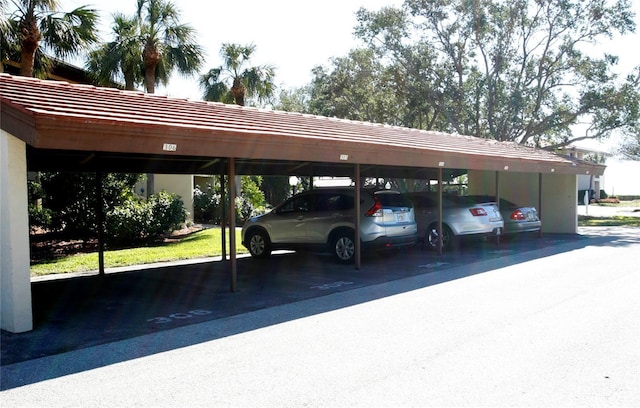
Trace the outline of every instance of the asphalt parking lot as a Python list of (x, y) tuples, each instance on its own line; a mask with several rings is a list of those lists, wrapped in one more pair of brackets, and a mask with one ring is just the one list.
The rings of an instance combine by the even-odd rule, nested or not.
[[(384, 255), (371, 254), (363, 256), (362, 269), (356, 270), (353, 265), (344, 265), (334, 262), (330, 256), (311, 253), (287, 253), (275, 254), (268, 260), (256, 260), (244, 257), (238, 259), (238, 291), (230, 292), (229, 262), (215, 261), (187, 264), (164, 264), (151, 268), (108, 273), (104, 276), (92, 275), (37, 281), (32, 282), (34, 330), (26, 333), (14, 334), (2, 331), (1, 340), (1, 364), (5, 365), (194, 324), (367, 286), (466, 265), (464, 277), (484, 272), (482, 260), (500, 260), (508, 255), (519, 254), (522, 261), (527, 260), (526, 252), (544, 248), (553, 251), (554, 246), (564, 242), (587, 240), (586, 236), (553, 234), (540, 237), (533, 235), (514, 240), (503, 241), (498, 247), (494, 242), (466, 243), (461, 250), (441, 255), (418, 247)], [(459, 279), (462, 275), (447, 275), (446, 280)], [(439, 277), (433, 284), (443, 282)]]

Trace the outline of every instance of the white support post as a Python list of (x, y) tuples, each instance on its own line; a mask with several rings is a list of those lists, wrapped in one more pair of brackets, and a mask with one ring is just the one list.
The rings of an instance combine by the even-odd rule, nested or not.
[(27, 182), (26, 149), (25, 143), (0, 129), (0, 284), (0, 328), (10, 332), (18, 333), (33, 330), (30, 272), (28, 205)]

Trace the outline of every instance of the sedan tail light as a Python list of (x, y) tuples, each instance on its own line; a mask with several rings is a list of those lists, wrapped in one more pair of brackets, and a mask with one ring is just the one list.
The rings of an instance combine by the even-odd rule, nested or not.
[(525, 216), (522, 212), (521, 210), (517, 210), (512, 213), (511, 212), (510, 218), (513, 220), (525, 220), (526, 217)]
[(365, 212), (365, 216), (370, 217), (379, 217), (383, 216), (383, 211), (382, 204), (376, 196), (374, 196), (374, 204), (370, 209)]
[(474, 217), (477, 216), (486, 216), (487, 214), (486, 210), (484, 208), (478, 207), (477, 208), (473, 208), (469, 209), (469, 210)]

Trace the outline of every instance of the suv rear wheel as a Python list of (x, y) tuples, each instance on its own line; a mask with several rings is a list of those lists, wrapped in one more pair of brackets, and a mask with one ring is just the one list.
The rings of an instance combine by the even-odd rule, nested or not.
[(252, 257), (259, 258), (265, 258), (269, 257), (271, 252), (269, 240), (266, 233), (260, 230), (253, 230), (249, 232), (248, 239), (248, 248), (250, 253)]
[(355, 248), (354, 235), (353, 231), (346, 230), (342, 230), (332, 235), (331, 245), (330, 249), (335, 258), (340, 262), (344, 263), (348, 263), (353, 261), (355, 253)]

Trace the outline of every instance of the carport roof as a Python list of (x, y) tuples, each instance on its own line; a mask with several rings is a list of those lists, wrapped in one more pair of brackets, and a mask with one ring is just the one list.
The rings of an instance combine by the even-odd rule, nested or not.
[(214, 173), (223, 169), (226, 158), (235, 158), (238, 168), (237, 174), (281, 174), (352, 175), (354, 163), (362, 165), (362, 176), (386, 175), (413, 178), (429, 178), (438, 167), (454, 172), (458, 169), (545, 173), (602, 175), (604, 166), (516, 144), (472, 137), (309, 115), (174, 98), (158, 95), (0, 74), (1, 123), (2, 129), (27, 143), (29, 170), (61, 169), (185, 173)]

